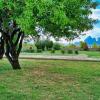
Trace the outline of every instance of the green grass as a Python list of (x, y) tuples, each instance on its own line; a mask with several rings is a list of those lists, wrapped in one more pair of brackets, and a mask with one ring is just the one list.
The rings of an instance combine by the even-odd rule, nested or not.
[(48, 61), (42, 60), (20, 60), (20, 61), (22, 68), (21, 70), (15, 70), (17, 71), (12, 70), (10, 65), (6, 59), (2, 60), (0, 60), (0, 100), (100, 100), (100, 63), (98, 62), (80, 62), (66, 61), (46, 60)]
[(89, 56), (87, 57), (91, 57), (100, 58), (100, 51), (80, 51), (79, 54), (85, 54)]
[(67, 50), (65, 54), (62, 54), (60, 50), (56, 50), (55, 53), (51, 53), (51, 51), (44, 51), (40, 53), (35, 53), (37, 52), (33, 53), (23, 52), (20, 54), (25, 55), (42, 55), (45, 56), (43, 55), (50, 56), (68, 56), (77, 55), (75, 53), (71, 54), (69, 54), (68, 55)]
[[(60, 50), (59, 50), (54, 53), (49, 52), (51, 51), (45, 51), (41, 53), (22, 53), (22, 55), (48, 55), (53, 56), (51, 55), (56, 56), (71, 56), (75, 55), (73, 56), (77, 55), (75, 53), (71, 54), (69, 54), (68, 55), (67, 50), (65, 54), (62, 54)], [(100, 58), (100, 51), (79, 51), (79, 54), (83, 54), (88, 56), (89, 57), (96, 58)]]

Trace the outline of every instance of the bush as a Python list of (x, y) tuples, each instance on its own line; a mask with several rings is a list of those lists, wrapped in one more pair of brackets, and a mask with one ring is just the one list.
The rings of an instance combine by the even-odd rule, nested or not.
[(31, 49), (27, 49), (21, 52), (33, 53), (36, 51), (34, 49), (30, 50)]
[(73, 51), (72, 50), (68, 50), (68, 54), (73, 54)]
[(51, 53), (55, 53), (55, 50), (53, 49), (52, 48)]
[(37, 53), (41, 53), (42, 51), (42, 49), (37, 49)]
[(72, 49), (74, 49), (78, 47), (74, 44), (70, 44), (66, 47)]
[(36, 51), (31, 47), (33, 46), (30, 46), (28, 52), (33, 53)]
[(45, 48), (45, 41), (37, 41), (35, 44), (36, 48), (38, 49), (42, 49), (44, 52)]
[(79, 54), (78, 50), (75, 50), (75, 54)]
[(49, 40), (45, 40), (45, 46), (47, 50), (51, 50), (53, 47), (53, 42)]
[(86, 42), (80, 42), (80, 46), (83, 50), (88, 51), (89, 50), (88, 46)]
[(65, 50), (63, 48), (61, 51), (62, 54), (65, 54)]
[(99, 48), (97, 44), (95, 42), (92, 46), (92, 48), (97, 49)]
[(34, 53), (35, 51), (35, 47), (33, 45), (27, 44), (23, 44), (23, 47), (21, 52), (23, 52)]
[(98, 46), (98, 51), (100, 51), (100, 46)]
[(60, 50), (61, 49), (61, 45), (58, 43), (56, 43), (53, 45), (53, 49), (56, 50)]

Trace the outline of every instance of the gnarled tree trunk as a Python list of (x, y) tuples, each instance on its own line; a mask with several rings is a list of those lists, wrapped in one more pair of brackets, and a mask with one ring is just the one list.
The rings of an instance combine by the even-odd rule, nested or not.
[(19, 54), (20, 54), (22, 48), (22, 44), (24, 36), (24, 32), (22, 32), (20, 28), (17, 26), (16, 21), (11, 21), (9, 24), (8, 28), (3, 28), (1, 23), (0, 25), (0, 30), (1, 34), (0, 41), (0, 59), (1, 57), (2, 59), (4, 52), (7, 58), (11, 64), (14, 70), (15, 69), (21, 69), (18, 58), (19, 58)]
[[(6, 51), (5, 49), (5, 54), (11, 64), (14, 70), (15, 69), (21, 69), (18, 58), (19, 58), (19, 55), (21, 51), (22, 47), (22, 42), (24, 37), (24, 33), (21, 31), (19, 30), (21, 29), (14, 29), (12, 33), (10, 33), (10, 35), (7, 33), (6, 32), (4, 36), (5, 38), (4, 37), (5, 41), (6, 48), (5, 46)], [(14, 39), (15, 36), (16, 39)]]
[(2, 59), (4, 52), (4, 43), (5, 45), (5, 54), (7, 58), (11, 64), (14, 70), (15, 69), (21, 69), (18, 58), (19, 58), (19, 54), (20, 54), (22, 48), (22, 44), (24, 36), (24, 32), (22, 32), (20, 28), (17, 27), (16, 23), (13, 22), (13, 24), (12, 22), (13, 26), (9, 28), (8, 27), (8, 31), (7, 29), (6, 31), (1, 29), (0, 31), (2, 35), (1, 40), (1, 48), (0, 55)]

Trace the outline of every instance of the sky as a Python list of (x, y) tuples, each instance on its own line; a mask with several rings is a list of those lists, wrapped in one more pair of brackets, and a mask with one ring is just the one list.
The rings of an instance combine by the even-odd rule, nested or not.
[[(100, 7), (99, 5), (96, 9), (92, 9), (92, 13), (93, 11), (92, 15), (88, 16), (94, 19), (97, 19), (98, 21), (98, 23), (96, 24), (94, 24), (94, 28), (93, 29), (86, 32), (83, 32), (87, 34), (83, 36), (81, 36), (73, 41), (73, 42), (77, 42), (81, 40), (84, 41), (85, 38), (89, 36), (90, 36), (97, 39), (98, 38), (100, 37)], [(100, 0), (94, 0), (92, 1), (96, 1), (100, 2)]]

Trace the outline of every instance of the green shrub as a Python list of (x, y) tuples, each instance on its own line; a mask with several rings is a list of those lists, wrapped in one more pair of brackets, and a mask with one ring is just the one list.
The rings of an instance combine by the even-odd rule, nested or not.
[(36, 48), (38, 49), (42, 49), (44, 52), (45, 48), (45, 41), (44, 41), (40, 40), (42, 41), (37, 41), (35, 44)]
[(80, 46), (83, 50), (88, 51), (89, 50), (88, 46), (86, 42), (80, 42)]
[(66, 47), (72, 49), (74, 49), (78, 47), (74, 44), (70, 44)]
[(53, 49), (52, 48), (51, 53), (55, 53), (55, 50)]
[(61, 49), (61, 45), (58, 43), (54, 43), (53, 48), (55, 50), (60, 50)]
[(42, 51), (42, 49), (37, 49), (37, 53), (41, 53)]
[(100, 51), (100, 46), (98, 46), (98, 51)]
[(63, 49), (61, 49), (61, 53), (64, 54), (65, 54), (65, 50)]
[(45, 40), (45, 46), (47, 50), (51, 50), (53, 47), (53, 42), (49, 40)]
[(68, 50), (68, 54), (73, 54), (73, 51), (72, 50)]
[(92, 48), (97, 49), (100, 47), (95, 43), (92, 45)]
[(23, 47), (21, 52), (23, 52), (34, 53), (35, 51), (35, 46), (33, 45), (27, 44), (23, 44)]
[(21, 52), (33, 53), (36, 51), (33, 49), (29, 50), (31, 49), (27, 49)]
[(75, 54), (79, 54), (78, 50), (75, 50)]

